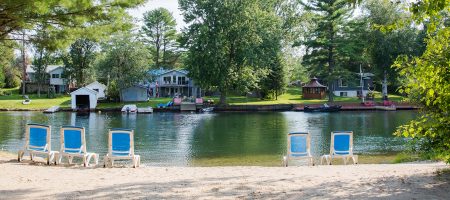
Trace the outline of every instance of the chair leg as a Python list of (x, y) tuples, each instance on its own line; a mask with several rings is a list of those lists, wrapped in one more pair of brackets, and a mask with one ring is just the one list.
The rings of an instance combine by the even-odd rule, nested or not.
[(287, 156), (284, 156), (283, 159), (283, 164), (281, 164), (285, 167), (288, 167), (288, 160)]
[(21, 162), (23, 160), (24, 152), (25, 151), (21, 150), (18, 152), (18, 162)]
[(358, 164), (358, 155), (354, 155), (352, 156), (353, 162), (354, 164)]
[(98, 165), (99, 159), (99, 155), (98, 154), (94, 154), (94, 157), (95, 165)]
[(314, 160), (312, 156), (310, 159), (310, 164), (313, 166), (315, 166)]
[(30, 160), (33, 161), (34, 161), (34, 157), (33, 153), (30, 153)]
[(105, 157), (104, 155), (104, 168), (106, 168), (109, 162), (108, 153)]
[(71, 164), (72, 164), (73, 158), (72, 156), (68, 156), (68, 163)]
[(89, 155), (84, 155), (83, 158), (83, 165), (84, 167), (88, 167), (90, 158), (90, 154), (89, 156), (89, 159), (87, 159), (87, 156)]

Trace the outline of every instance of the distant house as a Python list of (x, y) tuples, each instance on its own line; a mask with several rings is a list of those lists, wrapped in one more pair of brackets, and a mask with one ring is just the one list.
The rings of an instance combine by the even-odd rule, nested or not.
[(106, 97), (105, 92), (107, 88), (107, 86), (103, 84), (98, 82), (99, 81), (94, 81), (96, 82), (91, 83), (86, 86), (85, 87), (95, 91), (98, 93), (97, 96), (98, 99), (104, 99)]
[(334, 84), (334, 95), (339, 96), (350, 97), (354, 97), (361, 96), (361, 91), (363, 96), (366, 96), (369, 91), (374, 89), (373, 80), (373, 78), (371, 78), (375, 75), (371, 73), (355, 73), (354, 77), (349, 79), (338, 79)]
[(120, 100), (123, 102), (132, 102), (147, 101), (148, 99), (148, 88), (145, 86), (137, 85), (122, 89), (120, 93)]
[[(64, 73), (64, 69), (62, 66), (56, 65), (48, 65), (45, 71), (47, 76), (44, 82), (43, 82), (41, 90), (45, 91), (50, 87), (54, 88), (55, 92), (58, 93), (62, 93), (67, 91), (68, 90), (67, 83), (67, 79), (62, 77), (63, 71)], [(26, 75), (27, 92), (36, 92), (37, 90), (37, 78), (35, 70), (34, 70), (32, 65), (28, 65), (26, 69)]]
[(92, 110), (96, 108), (97, 104), (97, 96), (98, 92), (90, 89), (86, 87), (83, 87), (76, 90), (71, 93), (71, 107), (73, 110), (82, 109), (88, 109)]
[(152, 81), (150, 84), (150, 89), (149, 93), (151, 97), (167, 97), (184, 96), (191, 97), (189, 96), (197, 97), (201, 97), (201, 88), (195, 85), (194, 81), (188, 77), (188, 71), (184, 70), (177, 69), (169, 70), (159, 69), (157, 70), (152, 70), (148, 73), (152, 76)]

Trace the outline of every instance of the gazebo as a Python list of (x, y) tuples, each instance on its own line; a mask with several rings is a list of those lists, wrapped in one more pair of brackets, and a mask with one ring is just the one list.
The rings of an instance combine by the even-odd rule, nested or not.
[(311, 79), (309, 83), (302, 87), (302, 92), (304, 100), (305, 99), (321, 99), (325, 98), (325, 92), (327, 87), (323, 85), (318, 82), (316, 77), (315, 77)]

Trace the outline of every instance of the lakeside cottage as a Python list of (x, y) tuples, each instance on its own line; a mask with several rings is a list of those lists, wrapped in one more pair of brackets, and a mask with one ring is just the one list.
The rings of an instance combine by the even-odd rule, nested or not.
[(85, 110), (85, 109), (89, 110), (93, 110), (96, 108), (97, 104), (97, 96), (98, 92), (93, 90), (86, 87), (83, 87), (76, 90), (71, 93), (71, 108), (74, 110)]
[[(68, 91), (68, 81), (67, 79), (62, 77), (62, 75), (64, 71), (64, 67), (59, 65), (48, 65), (45, 71), (46, 75), (46, 80), (42, 83), (41, 87), (41, 91), (45, 92), (49, 90), (49, 88), (52, 88), (55, 92), (56, 93), (63, 93), (67, 91)], [(37, 91), (38, 89), (37, 78), (35, 70), (33, 69), (33, 65), (28, 65), (26, 69), (26, 79), (25, 84), (26, 92), (29, 93), (33, 93)]]
[(189, 96), (196, 97), (200, 97), (202, 93), (201, 88), (195, 85), (194, 81), (188, 77), (188, 70), (175, 69), (169, 70), (161, 69), (153, 70), (149, 71), (149, 75), (152, 77), (151, 80), (149, 90), (150, 97), (169, 97), (184, 96), (191, 97)]
[(105, 92), (106, 93), (107, 86), (97, 81), (93, 81), (95, 82), (91, 83), (86, 86), (85, 87), (95, 91), (97, 92), (97, 99), (102, 99), (106, 98)]
[(375, 90), (374, 89), (373, 78), (374, 74), (370, 73), (355, 73), (354, 77), (345, 79), (341, 78), (335, 81), (334, 85), (335, 87), (334, 94), (335, 96), (350, 97), (361, 97), (361, 95), (365, 97), (369, 91)]

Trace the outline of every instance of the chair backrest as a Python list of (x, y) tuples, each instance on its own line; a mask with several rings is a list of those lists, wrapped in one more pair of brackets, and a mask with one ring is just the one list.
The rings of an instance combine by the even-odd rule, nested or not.
[(333, 155), (345, 155), (352, 154), (353, 152), (353, 132), (351, 131), (335, 131), (331, 133), (331, 137), (330, 154)]
[(110, 155), (115, 156), (134, 156), (134, 131), (130, 129), (121, 129), (117, 128), (115, 129), (110, 129), (109, 132), (109, 149), (108, 151)]
[(291, 156), (295, 157), (304, 156), (309, 156), (310, 154), (310, 143), (311, 139), (310, 138), (310, 134), (307, 132), (293, 132), (288, 134), (288, 155)]
[(26, 145), (25, 149), (39, 151), (51, 151), (51, 126), (39, 124), (27, 124), (26, 127)]
[(84, 127), (70, 126), (62, 126), (60, 132), (61, 152), (70, 153), (85, 153), (87, 152), (86, 148), (85, 135), (85, 131)]

